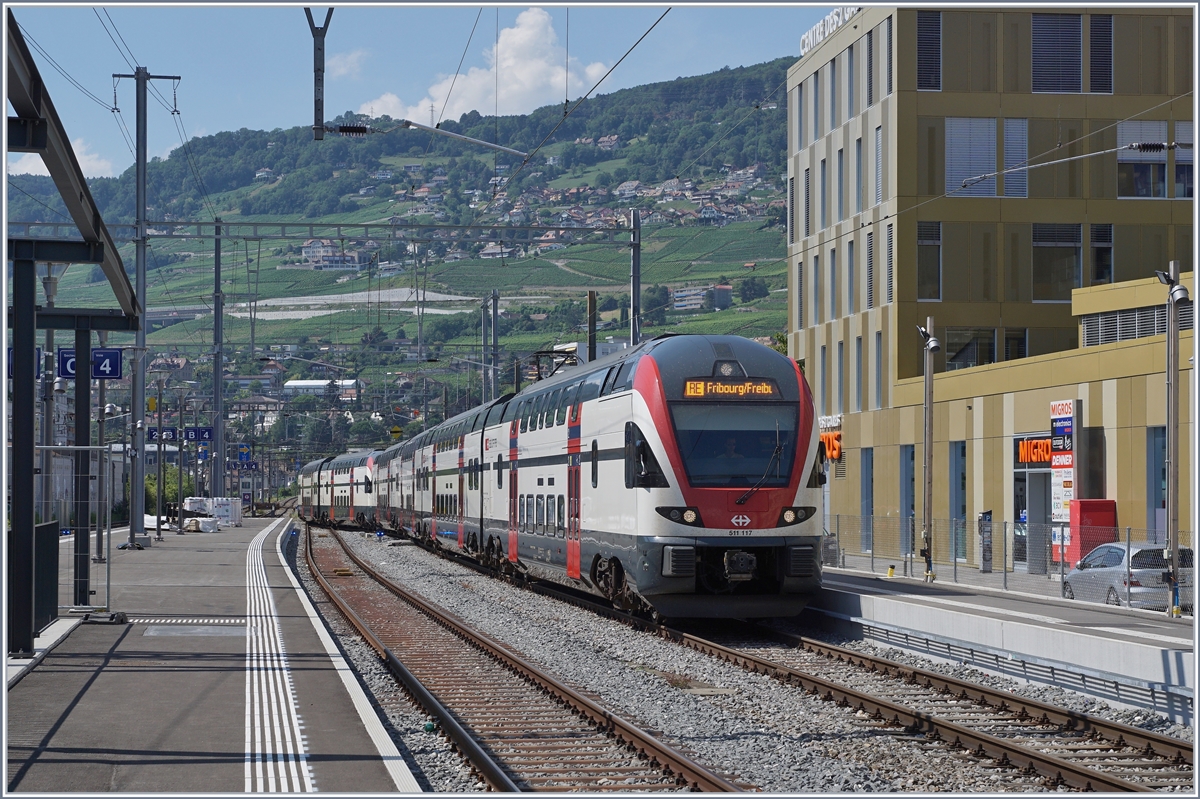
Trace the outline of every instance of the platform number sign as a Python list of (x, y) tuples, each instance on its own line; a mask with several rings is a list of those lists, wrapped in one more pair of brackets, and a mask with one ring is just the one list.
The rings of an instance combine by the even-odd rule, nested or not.
[(122, 378), (122, 350), (118, 348), (98, 348), (91, 350), (92, 362), (91, 375), (93, 379), (102, 380), (116, 380)]
[(214, 428), (210, 427), (186, 427), (184, 430), (184, 440), (190, 442), (207, 442), (213, 440), (214, 434)]
[(57, 351), (57, 369), (56, 376), (65, 379), (74, 379), (76, 375), (76, 367), (75, 350), (72, 348), (59, 348)]
[(177, 427), (164, 427), (160, 429), (156, 427), (146, 427), (147, 441), (177, 441)]
[[(8, 346), (7, 351), (8, 360), (7, 375), (10, 380), (13, 376), (13, 348)], [(42, 347), (36, 347), (35, 374), (40, 372), (42, 365)]]

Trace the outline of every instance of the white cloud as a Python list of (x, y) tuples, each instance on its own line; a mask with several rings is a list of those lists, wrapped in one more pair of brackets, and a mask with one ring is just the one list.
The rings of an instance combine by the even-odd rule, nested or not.
[[(600, 61), (583, 66), (575, 59), (565, 64), (565, 49), (559, 45), (551, 16), (541, 8), (531, 8), (519, 14), (514, 25), (501, 31), (498, 44), (485, 52), (488, 67), (471, 67), (465, 75), (441, 75), (427, 91), (426, 97), (414, 105), (405, 105), (396, 94), (389, 92), (362, 105), (357, 112), (377, 116), (384, 114), (427, 124), (431, 103), (438, 114), (445, 105), (444, 119), (457, 119), (464, 113), (475, 110), (484, 115), (497, 113), (497, 69), (499, 74), (498, 113), (504, 115), (528, 113), (536, 108), (563, 101), (565, 92), (574, 100), (591, 88), (608, 68)], [(453, 93), (445, 103), (452, 86)]]
[(362, 65), (369, 53), (363, 49), (358, 49), (351, 52), (331, 55), (327, 60), (327, 73), (330, 78), (352, 77), (356, 78), (360, 75)]
[[(89, 151), (89, 147), (82, 138), (77, 138), (71, 143), (83, 174), (87, 177), (114, 177), (115, 173), (112, 161)], [(45, 175), (49, 174), (40, 156), (35, 153), (27, 153), (16, 159), (8, 161), (7, 170), (9, 174), (26, 174)]]

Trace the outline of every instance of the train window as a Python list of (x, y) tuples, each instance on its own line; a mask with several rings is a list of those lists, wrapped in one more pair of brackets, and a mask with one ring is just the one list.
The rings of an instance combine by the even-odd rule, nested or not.
[(548, 393), (543, 393), (537, 398), (533, 415), (530, 424), (531, 430), (540, 429), (544, 410), (549, 396)]
[(545, 533), (545, 495), (540, 494), (536, 496), (536, 527), (535, 532), (540, 535)]
[(577, 402), (585, 402), (599, 397), (607, 372), (604, 368), (589, 374), (582, 383)]
[(525, 409), (527, 404), (527, 400), (521, 400), (518, 404), (516, 412), (516, 415), (520, 420), (519, 428), (520, 432), (526, 432), (527, 428), (527, 419), (525, 415)]
[(565, 526), (565, 497), (561, 494), (557, 496), (557, 537), (564, 538)]
[(593, 488), (598, 487), (598, 475), (599, 453), (597, 440), (593, 440), (591, 446), (591, 484)]
[(496, 464), (496, 480), (498, 488), (503, 488), (503, 470), (502, 466), (503, 462), (503, 455), (497, 455)]
[(559, 400), (563, 393), (563, 389), (557, 389), (550, 394), (543, 410), (542, 421), (538, 427), (548, 427), (554, 425), (554, 416), (558, 407)]
[(518, 530), (523, 532), (525, 529), (526, 512), (524, 500), (524, 495), (520, 495), (518, 498)]
[(564, 391), (562, 395), (561, 400), (557, 407), (555, 421), (555, 425), (562, 425), (567, 421), (568, 409), (573, 403), (578, 390), (578, 384), (571, 386)]
[(527, 523), (526, 532), (533, 532), (535, 528), (534, 497), (533, 495), (526, 495), (526, 515)]

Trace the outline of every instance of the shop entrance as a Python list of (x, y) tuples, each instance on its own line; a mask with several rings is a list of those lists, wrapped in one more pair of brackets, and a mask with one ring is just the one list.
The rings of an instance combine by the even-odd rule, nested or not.
[(1049, 470), (1041, 471), (1029, 470), (1026, 475), (1028, 500), (1026, 534), (1027, 570), (1029, 574), (1047, 574), (1051, 528), (1051, 475)]
[(1051, 502), (1050, 438), (1048, 434), (1035, 434), (1013, 439), (1014, 470), (1013, 517), (1014, 520), (1013, 553), (1014, 567), (1032, 574), (1045, 574), (1049, 565)]

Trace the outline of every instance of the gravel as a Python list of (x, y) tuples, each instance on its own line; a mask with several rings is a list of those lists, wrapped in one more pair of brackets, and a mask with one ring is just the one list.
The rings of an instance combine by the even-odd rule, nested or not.
[[(883, 730), (861, 714), (806, 695), (766, 676), (753, 674), (600, 616), (475, 573), (404, 542), (388, 542), (348, 533), (345, 538), (386, 575), (460, 617), (599, 702), (711, 768), (768, 792), (891, 792), (1044, 790), (1036, 778), (1023, 778), (1014, 771), (987, 768), (939, 744)], [(409, 749), (408, 725), (396, 723)], [(431, 778), (436, 790), (447, 790)]]
[(291, 535), (285, 546), (285, 554), (293, 570), (368, 696), (374, 699), (372, 703), (409, 769), (425, 791), (464, 793), (486, 790), (486, 785), (471, 775), (469, 766), (461, 756), (451, 750), (449, 741), (436, 732), (425, 732), (424, 725), (431, 720), (420, 708), (405, 697), (396, 681), (375, 652), (364, 642), (325, 596), (323, 591), (312, 577), (303, 558), (295, 557), (300, 535)]

